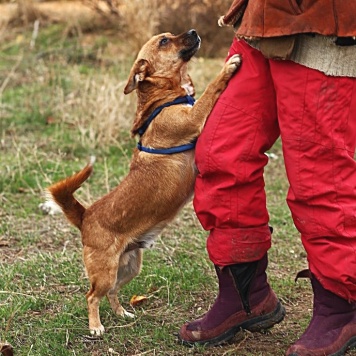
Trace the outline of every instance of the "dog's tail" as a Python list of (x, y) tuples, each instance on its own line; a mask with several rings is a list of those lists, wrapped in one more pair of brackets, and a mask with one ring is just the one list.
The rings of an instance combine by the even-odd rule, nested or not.
[(81, 203), (76, 200), (73, 194), (89, 177), (93, 170), (93, 165), (95, 161), (95, 156), (92, 156), (89, 162), (82, 170), (75, 174), (52, 185), (46, 189), (47, 200), (51, 201), (58, 205), (66, 216), (69, 221), (79, 229), (81, 229), (83, 215), (86, 209)]

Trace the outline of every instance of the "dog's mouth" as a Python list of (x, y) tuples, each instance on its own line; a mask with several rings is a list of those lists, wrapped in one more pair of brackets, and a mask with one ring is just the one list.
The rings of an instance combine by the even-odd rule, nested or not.
[(193, 29), (182, 35), (182, 42), (185, 47), (179, 53), (179, 57), (184, 61), (189, 61), (195, 54), (199, 49), (200, 48), (201, 40), (196, 31)]

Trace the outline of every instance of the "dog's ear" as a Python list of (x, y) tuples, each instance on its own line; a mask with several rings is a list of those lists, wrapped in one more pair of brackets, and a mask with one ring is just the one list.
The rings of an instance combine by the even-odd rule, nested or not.
[(149, 74), (149, 70), (150, 66), (148, 61), (144, 59), (139, 59), (141, 60), (136, 61), (131, 69), (127, 83), (124, 89), (124, 94), (128, 94), (130, 93), (138, 87), (138, 83), (144, 80)]

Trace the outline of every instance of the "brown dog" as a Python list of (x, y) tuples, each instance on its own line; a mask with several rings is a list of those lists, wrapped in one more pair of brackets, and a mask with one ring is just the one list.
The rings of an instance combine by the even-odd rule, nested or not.
[(139, 148), (134, 151), (129, 173), (115, 189), (86, 209), (74, 198), (73, 194), (89, 176), (92, 172), (93, 160), (80, 172), (47, 188), (49, 199), (59, 205), (70, 222), (80, 229), (82, 237), (84, 262), (90, 282), (90, 290), (86, 295), (88, 306), (90, 333), (100, 335), (105, 331), (99, 317), (99, 302), (106, 295), (115, 314), (133, 316), (120, 305), (117, 294), (120, 288), (140, 272), (142, 261), (142, 248), (151, 247), (155, 238), (191, 197), (196, 176), (193, 143), (200, 133), (208, 116), (220, 94), (225, 88), (229, 80), (240, 64), (240, 57), (236, 55), (229, 59), (218, 76), (207, 88), (199, 100), (192, 106), (191, 98), (188, 94), (194, 94), (194, 89), (187, 71), (187, 64), (200, 47), (200, 39), (195, 30), (191, 30), (186, 33), (176, 36), (166, 33), (155, 36), (143, 46), (131, 70), (127, 84), (124, 90), (125, 94), (136, 90), (138, 98), (137, 112), (132, 129), (132, 135), (141, 134)]

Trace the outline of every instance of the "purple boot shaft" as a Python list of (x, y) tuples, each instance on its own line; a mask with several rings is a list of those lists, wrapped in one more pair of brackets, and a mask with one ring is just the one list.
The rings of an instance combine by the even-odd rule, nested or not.
[(283, 320), (285, 314), (285, 310), (270, 287), (267, 281), (266, 271), (267, 265), (267, 254), (264, 258), (258, 261), (227, 266), (223, 268), (215, 267), (219, 282), (219, 293), (215, 302), (209, 311), (201, 318), (192, 322), (184, 324), (180, 330), (179, 334), (179, 338), (182, 343), (186, 345), (202, 344), (207, 345), (218, 345), (232, 339), (236, 333), (243, 329), (251, 331), (261, 331), (269, 328)]
[(313, 313), (312, 318), (308, 327), (298, 341), (289, 348), (286, 354), (288, 356), (344, 356), (347, 349), (356, 347), (356, 302), (350, 303), (327, 290), (323, 288), (319, 281), (312, 275), (310, 275), (314, 294), (313, 309)]

